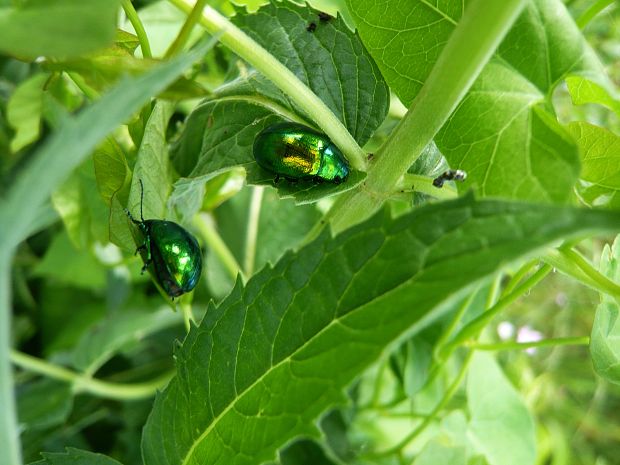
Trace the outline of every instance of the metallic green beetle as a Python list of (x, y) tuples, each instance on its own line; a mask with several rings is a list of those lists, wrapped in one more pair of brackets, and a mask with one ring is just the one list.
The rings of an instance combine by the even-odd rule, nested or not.
[(176, 223), (170, 221), (149, 219), (144, 221), (142, 209), (143, 201), (143, 185), (140, 179), (141, 193), (141, 202), (140, 207), (141, 221), (134, 219), (129, 210), (125, 210), (130, 219), (139, 229), (144, 239), (143, 243), (136, 249), (136, 253), (140, 252), (144, 265), (141, 272), (148, 270), (155, 280), (170, 297), (174, 298), (192, 290), (196, 285), (200, 277), (202, 269), (202, 253), (197, 241), (188, 231)]
[(291, 181), (302, 180), (311, 180), (315, 182), (329, 181), (338, 184), (346, 180), (350, 171), (347, 161), (338, 148), (328, 139), (326, 135), (306, 126), (297, 123), (285, 122), (269, 126), (259, 133), (255, 139), (253, 147), (253, 155), (259, 165), (264, 169), (276, 174), (275, 183), (282, 177)]

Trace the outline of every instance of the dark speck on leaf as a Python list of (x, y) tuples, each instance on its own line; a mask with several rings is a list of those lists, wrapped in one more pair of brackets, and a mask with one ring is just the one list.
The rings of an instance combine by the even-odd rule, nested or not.
[(324, 12), (320, 12), (319, 11), (318, 16), (321, 22), (329, 22), (332, 18), (332, 16)]
[(309, 32), (314, 32), (316, 30), (317, 26), (315, 22), (312, 22), (307, 26), (306, 30)]

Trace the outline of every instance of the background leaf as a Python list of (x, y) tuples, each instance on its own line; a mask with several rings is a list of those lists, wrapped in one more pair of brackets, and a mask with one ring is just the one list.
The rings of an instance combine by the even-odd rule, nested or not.
[(395, 219), (379, 215), (333, 239), (326, 234), (297, 252), (286, 254), (273, 269), (267, 268), (253, 277), (244, 289), (239, 284), (221, 305), (209, 308), (200, 326), (191, 330), (176, 356), (178, 375), (157, 399), (144, 431), (143, 444), (144, 461), (150, 464), (208, 463), (255, 464), (274, 459), (275, 451), (296, 436), (318, 436), (314, 420), (328, 407), (345, 402), (344, 388), (383, 354), (386, 346), (405, 336), (411, 336), (442, 314), (446, 304), (461, 296), (463, 291), (504, 264), (555, 240), (588, 230), (620, 228), (620, 216), (601, 212), (497, 202), (477, 202), (470, 196), (455, 201), (427, 206)]
[(580, 147), (582, 168), (581, 181), (576, 188), (579, 196), (587, 205), (592, 206), (612, 208), (616, 209), (620, 208), (620, 138), (609, 130), (584, 122), (573, 122), (567, 128)]
[(467, 397), (471, 419), (469, 425), (470, 437), (479, 450), (485, 455), (489, 465), (530, 465), (536, 462), (536, 439), (533, 420), (523, 400), (505, 376), (491, 355), (477, 351), (473, 356), (467, 383)]
[[(496, 55), (484, 69), (468, 94), (436, 138), (437, 145), (452, 167), (467, 170), (468, 181), (459, 185), (459, 191), (475, 186), (482, 195), (556, 202), (566, 201), (579, 174), (579, 161), (576, 147), (549, 111), (549, 97), (558, 83), (568, 75), (585, 75), (602, 85), (608, 86), (603, 69), (560, 0), (536, 0), (529, 3), (503, 42)], [(447, 1), (434, 4), (422, 1), (396, 1), (390, 9), (375, 0), (349, 1), (348, 5), (355, 19), (363, 41), (379, 66), (391, 88), (406, 105), (410, 105), (419, 91), (461, 16), (464, 3), (459, 1)]]
[[(590, 342), (590, 351), (594, 367), (597, 373), (606, 380), (616, 384), (620, 384), (620, 326), (618, 317), (620, 312), (620, 305), (615, 297), (601, 293), (600, 297), (601, 301), (596, 311)], [(615, 282), (620, 281), (620, 237), (618, 235), (611, 248), (606, 244), (601, 257), (600, 272)]]
[(43, 453), (44, 459), (36, 464), (38, 465), (122, 465), (117, 461), (104, 455), (76, 449), (68, 447), (66, 453)]
[(79, 55), (96, 49), (111, 43), (114, 37), (117, 16), (120, 4), (119, 0), (90, 0), (86, 2), (79, 0), (32, 0), (20, 2), (13, 2), (13, 5), (0, 7), (0, 28), (3, 32), (0, 36), (0, 50), (11, 55), (33, 58), (40, 56), (66, 57)]

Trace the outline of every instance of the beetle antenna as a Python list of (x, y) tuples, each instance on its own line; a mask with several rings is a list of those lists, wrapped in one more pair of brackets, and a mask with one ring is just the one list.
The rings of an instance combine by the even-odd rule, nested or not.
[(141, 179), (139, 179), (139, 181), (141, 189), (141, 198), (140, 207), (141, 219), (144, 223), (143, 210), (143, 204), (144, 192), (143, 183)]

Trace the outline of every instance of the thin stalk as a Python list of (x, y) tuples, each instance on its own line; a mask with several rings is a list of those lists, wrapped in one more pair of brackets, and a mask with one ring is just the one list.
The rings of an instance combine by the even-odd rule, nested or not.
[(525, 342), (510, 341), (495, 343), (480, 343), (474, 342), (466, 344), (467, 347), (475, 350), (494, 351), (519, 350), (523, 350), (531, 348), (544, 347), (554, 347), (566, 345), (589, 345), (590, 341), (590, 337), (585, 336), (581, 337), (568, 337), (544, 339), (539, 341)]
[(263, 199), (264, 187), (257, 186), (252, 188), (252, 193), (248, 216), (247, 228), (245, 245), (244, 268), (245, 274), (248, 278), (253, 275), (256, 253), (256, 247), (258, 236), (258, 230), (260, 215), (262, 200)]
[(12, 350), (9, 357), (13, 363), (25, 370), (31, 371), (50, 378), (70, 383), (76, 393), (88, 393), (100, 397), (118, 400), (136, 400), (154, 396), (157, 390), (163, 388), (173, 376), (174, 372), (169, 372), (148, 382), (127, 384), (112, 383), (95, 379), (26, 354)]
[(10, 332), (11, 324), (11, 302), (10, 267), (12, 253), (6, 247), (0, 251), (0, 403), (2, 413), (0, 415), (0, 463), (8, 465), (21, 465), (21, 444), (17, 420), (12, 368), (9, 359), (11, 344)]
[(521, 266), (517, 271), (512, 277), (502, 292), (502, 296), (511, 293), (515, 288), (528, 273), (539, 263), (539, 259), (535, 259), (528, 262)]
[(165, 60), (166, 59), (182, 51), (188, 40), (193, 29), (199, 21), (203, 10), (209, 0), (197, 0), (195, 4), (174, 41), (169, 47), (164, 56)]
[[(218, 40), (268, 78), (305, 112), (329, 137), (344, 154), (353, 168), (365, 172), (367, 165), (366, 155), (340, 121), (322, 101), (285, 66), (265, 49), (212, 7), (206, 6), (199, 21), (211, 35), (219, 33)], [(174, 5), (189, 15), (196, 3), (192, 0), (168, 0)], [(508, 0), (512, 2), (517, 0)]]
[(101, 96), (98, 92), (88, 85), (82, 76), (77, 73), (73, 72), (66, 72), (67, 75), (80, 90), (88, 99), (92, 100), (96, 100)]
[(333, 207), (336, 213), (332, 217), (332, 223), (336, 233), (366, 219), (380, 207), (389, 194), (395, 191), (400, 178), (420, 155), (425, 147), (429, 144), (465, 95), (504, 37), (525, 4), (525, 0), (506, 0), (500, 1), (474, 0), (468, 4), (463, 16), (454, 30), (439, 58), (409, 110), (383, 146), (376, 153), (363, 189), (355, 189), (339, 196)]
[(405, 174), (399, 184), (401, 188), (396, 191), (402, 192), (413, 191), (422, 193), (438, 199), (445, 200), (453, 199), (457, 197), (458, 193), (456, 189), (453, 185), (447, 184), (440, 188), (434, 187), (432, 177), (416, 174)]
[(598, 0), (584, 11), (576, 21), (579, 28), (582, 29), (596, 16), (603, 10), (609, 6), (614, 4), (615, 0)]
[(201, 213), (195, 216), (193, 223), (208, 246), (210, 251), (214, 252), (220, 260), (233, 280), (240, 274), (245, 282), (245, 277), (238, 262), (226, 244), (217, 231), (214, 224), (206, 214)]
[(181, 311), (183, 316), (186, 332), (190, 333), (189, 332), (191, 328), (191, 323), (195, 323), (192, 308), (191, 302), (186, 299), (182, 298), (180, 304)]
[(396, 445), (386, 450), (377, 453), (376, 456), (385, 456), (397, 453), (401, 451), (433, 422), (436, 418), (440, 411), (444, 409), (445, 407), (454, 396), (465, 377), (474, 352), (470, 351), (464, 360), (458, 374), (439, 401), (428, 416), (424, 420), (421, 424)]
[(537, 284), (552, 271), (552, 266), (545, 264), (535, 273), (527, 279), (512, 292), (504, 296), (494, 305), (478, 317), (466, 325), (446, 347), (451, 350), (470, 338), (474, 337), (500, 312), (511, 304)]
[(147, 35), (143, 25), (137, 13), (130, 0), (121, 0), (122, 7), (128, 19), (132, 25), (135, 31), (139, 41), (143, 57), (146, 58), (152, 58), (152, 53)]
[(579, 253), (573, 249), (563, 248), (559, 250), (560, 254), (573, 263), (594, 282), (597, 284), (598, 289), (612, 296), (620, 297), (620, 286), (595, 269), (594, 266)]
[(577, 253), (569, 253), (565, 250), (553, 250), (546, 253), (542, 258), (545, 262), (565, 274), (596, 290), (616, 297), (620, 296), (620, 287), (615, 283), (600, 273), (590, 264)]

